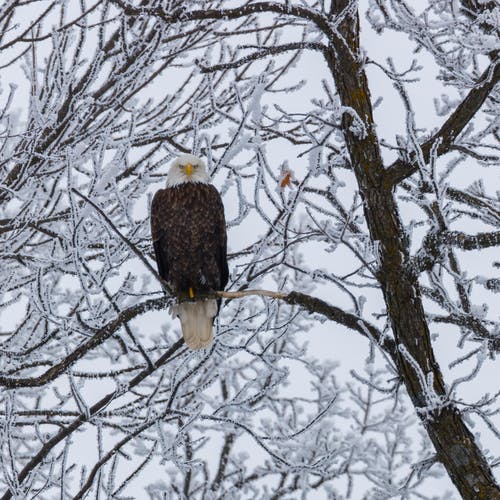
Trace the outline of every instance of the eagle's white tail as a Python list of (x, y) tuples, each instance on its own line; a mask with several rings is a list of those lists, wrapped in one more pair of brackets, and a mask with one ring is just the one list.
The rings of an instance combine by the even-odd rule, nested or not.
[(217, 305), (216, 300), (212, 300), (191, 301), (181, 302), (177, 307), (177, 313), (181, 323), (182, 333), (185, 341), (189, 348), (194, 349), (201, 349), (209, 347), (212, 343), (213, 339), (213, 332), (212, 327), (213, 319), (217, 313)]

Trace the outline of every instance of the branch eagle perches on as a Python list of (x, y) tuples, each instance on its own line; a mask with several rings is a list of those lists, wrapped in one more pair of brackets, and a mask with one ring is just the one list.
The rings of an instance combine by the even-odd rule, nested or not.
[[(207, 294), (205, 298), (213, 298), (238, 299), (250, 296), (258, 296), (281, 300), (290, 305), (297, 305), (312, 314), (318, 314), (326, 318), (357, 332), (375, 342), (393, 358), (396, 352), (394, 342), (388, 336), (383, 336), (378, 328), (356, 315), (329, 304), (318, 298), (298, 292), (277, 292), (265, 290), (246, 290), (233, 292), (227, 291), (220, 291)], [(114, 334), (129, 321), (142, 314), (149, 311), (157, 311), (166, 309), (174, 303), (173, 297), (167, 296), (150, 300), (132, 307), (120, 313), (118, 317), (93, 335), (89, 340), (41, 375), (30, 378), (0, 376), (0, 385), (9, 389), (42, 386), (51, 382), (64, 373), (73, 365), (89, 352), (99, 346)]]
[(237, 299), (249, 296), (261, 296), (281, 300), (290, 305), (296, 305), (302, 308), (310, 314), (318, 314), (328, 319), (344, 326), (359, 333), (370, 340), (376, 342), (378, 345), (395, 359), (396, 350), (394, 342), (390, 337), (384, 336), (377, 327), (354, 314), (347, 312), (316, 297), (295, 291), (287, 292), (277, 292), (266, 290), (245, 290), (243, 291), (223, 291), (215, 292), (215, 295), (227, 299)]

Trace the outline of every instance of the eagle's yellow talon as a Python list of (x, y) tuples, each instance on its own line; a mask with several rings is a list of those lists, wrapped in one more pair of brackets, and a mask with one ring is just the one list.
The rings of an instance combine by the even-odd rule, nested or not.
[(195, 295), (194, 294), (193, 288), (190, 287), (189, 289), (189, 293), (188, 291), (190, 299), (193, 299)]

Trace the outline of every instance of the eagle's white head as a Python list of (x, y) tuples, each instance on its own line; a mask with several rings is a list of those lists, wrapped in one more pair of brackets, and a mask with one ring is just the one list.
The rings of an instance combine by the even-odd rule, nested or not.
[(174, 187), (186, 182), (203, 183), (209, 183), (210, 178), (209, 178), (204, 161), (196, 156), (191, 154), (184, 154), (175, 159), (172, 163), (169, 170), (167, 180), (167, 187)]

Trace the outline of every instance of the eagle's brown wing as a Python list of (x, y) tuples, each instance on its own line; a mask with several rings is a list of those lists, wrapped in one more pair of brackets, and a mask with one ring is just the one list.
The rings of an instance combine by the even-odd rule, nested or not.
[(216, 241), (217, 255), (217, 259), (220, 275), (220, 290), (223, 290), (227, 284), (229, 276), (227, 257), (227, 230), (224, 211), (224, 208), (220, 194), (213, 185), (209, 185), (208, 195), (209, 201), (209, 205), (213, 207), (213, 212), (212, 213), (215, 219), (215, 226), (217, 234)]
[(156, 192), (151, 205), (151, 233), (159, 275), (168, 282), (168, 273), (169, 269), (168, 262), (167, 247), (164, 243), (162, 246), (162, 238), (165, 237), (169, 226), (165, 223), (168, 216), (169, 197), (166, 189), (161, 189)]

